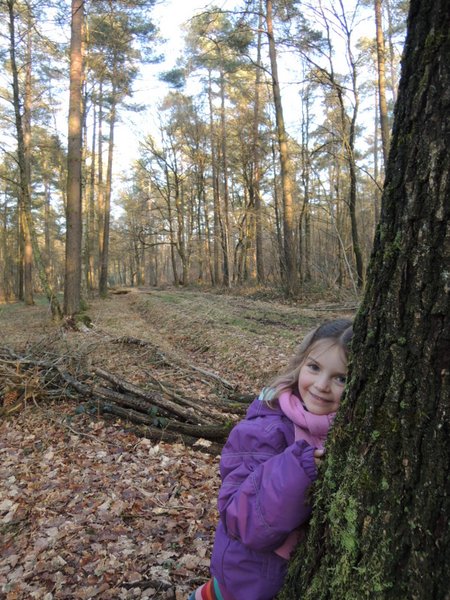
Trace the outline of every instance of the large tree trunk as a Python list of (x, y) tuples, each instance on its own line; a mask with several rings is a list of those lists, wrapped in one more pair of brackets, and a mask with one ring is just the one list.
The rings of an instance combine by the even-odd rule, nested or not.
[(450, 6), (449, 0), (411, 0), (408, 30), (379, 226), (369, 272), (366, 294), (356, 321), (349, 387), (328, 446), (326, 463), (315, 496), (316, 509), (306, 544), (299, 548), (280, 599), (344, 599), (444, 600), (448, 597), (450, 552), (448, 466), (450, 462), (449, 399), (449, 366), (450, 316), (448, 295), (450, 191)]
[(84, 0), (72, 0), (72, 14), (70, 60), (70, 87), (68, 137), (68, 164), (67, 187), (66, 228), (65, 282), (64, 291), (64, 315), (73, 315), (80, 310), (82, 262), (81, 252), (82, 238), (82, 200), (81, 189), (82, 167), (82, 82), (83, 70), (82, 39)]

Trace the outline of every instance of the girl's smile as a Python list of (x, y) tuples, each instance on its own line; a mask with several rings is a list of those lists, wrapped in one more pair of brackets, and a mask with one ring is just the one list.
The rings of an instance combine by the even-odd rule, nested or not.
[(300, 370), (298, 380), (298, 386), (301, 398), (308, 411), (318, 415), (328, 414), (337, 411), (345, 387), (347, 368), (345, 356), (341, 348), (325, 338), (313, 345)]

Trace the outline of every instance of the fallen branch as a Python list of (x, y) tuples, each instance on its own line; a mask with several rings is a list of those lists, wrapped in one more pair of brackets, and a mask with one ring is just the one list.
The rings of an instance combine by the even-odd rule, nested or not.
[[(109, 372), (96, 366), (93, 371), (97, 375), (105, 379), (119, 388), (149, 402), (154, 405), (159, 407), (180, 417), (189, 422), (198, 423), (199, 420), (203, 420), (206, 423), (218, 422), (208, 416), (208, 412), (191, 402), (187, 403), (187, 406), (194, 410), (196, 414), (192, 415), (187, 414), (185, 410), (181, 409), (178, 404), (164, 398), (159, 394), (145, 392), (133, 384), (124, 380)], [(177, 395), (177, 401), (182, 402), (181, 396)], [(203, 419), (199, 419), (199, 413), (202, 413)], [(209, 410), (209, 415), (212, 413)]]
[[(218, 400), (217, 405), (196, 403), (190, 400), (186, 402), (182, 394), (168, 389), (156, 380), (164, 393), (146, 391), (114, 374), (96, 366), (91, 373), (79, 373), (75, 376), (70, 370), (74, 362), (68, 357), (58, 357), (52, 361), (29, 356), (22, 356), (9, 349), (0, 348), (0, 372), (6, 375), (0, 382), (0, 398), (4, 405), (0, 409), (0, 417), (6, 417), (19, 411), (26, 405), (26, 401), (29, 397), (37, 405), (48, 398), (59, 398), (71, 397), (79, 400), (92, 402), (97, 413), (110, 414), (145, 428), (145, 436), (157, 441), (163, 440), (171, 442), (181, 441), (190, 446), (195, 446), (203, 440), (207, 451), (217, 454), (226, 438), (235, 419), (230, 412), (231, 405), (222, 403)], [(94, 375), (111, 384), (113, 388), (95, 383)], [(165, 398), (170, 395), (171, 399)]]
[(158, 443), (162, 441), (170, 443), (177, 443), (181, 441), (189, 447), (198, 447), (198, 449), (213, 454), (220, 454), (223, 444), (223, 438), (220, 442), (212, 440), (207, 440), (207, 444), (200, 443), (205, 439), (203, 435), (196, 437), (183, 433), (170, 430), (168, 426), (162, 429), (153, 426), (153, 420), (142, 414), (132, 410), (128, 410), (106, 402), (97, 401), (95, 405), (97, 411), (102, 414), (109, 414), (117, 416), (128, 422), (138, 425), (145, 425), (144, 429), (132, 430), (137, 434), (142, 435)]
[(128, 337), (123, 337), (112, 340), (113, 343), (121, 343), (138, 345), (143, 347), (148, 346), (152, 347), (160, 358), (169, 366), (179, 367), (181, 366), (200, 373), (206, 377), (214, 380), (228, 390), (236, 391), (237, 386), (228, 381), (216, 374), (212, 372), (192, 364), (179, 361), (178, 362), (168, 358), (166, 354), (165, 354), (151, 342), (137, 338), (126, 336)]
[(138, 424), (144, 424), (158, 431), (160, 436), (165, 432), (172, 432), (195, 439), (202, 438), (210, 440), (223, 442), (229, 434), (232, 424), (216, 425), (209, 426), (201, 425), (195, 425), (168, 420), (161, 429), (154, 427), (154, 418), (132, 409), (127, 409), (116, 405), (112, 403), (103, 402), (96, 400), (96, 407), (98, 411), (103, 412), (111, 413)]

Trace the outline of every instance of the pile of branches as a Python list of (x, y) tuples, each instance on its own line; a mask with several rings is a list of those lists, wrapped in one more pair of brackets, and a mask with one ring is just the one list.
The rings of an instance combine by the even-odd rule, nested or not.
[[(32, 402), (36, 403), (53, 399), (75, 399), (80, 407), (77, 411), (93, 415), (107, 415), (122, 419), (128, 427), (132, 424), (133, 431), (156, 441), (181, 442), (214, 453), (220, 452), (221, 447), (234, 423), (245, 411), (248, 402), (251, 398), (240, 395), (234, 385), (215, 374), (193, 365), (182, 366), (203, 380), (208, 379), (222, 389), (221, 398), (217, 397), (212, 403), (186, 397), (186, 394), (157, 381), (150, 382), (144, 389), (118, 375), (99, 367), (93, 367), (87, 372), (72, 368), (70, 357), (59, 356), (43, 359), (30, 354), (20, 354), (7, 347), (0, 347), (0, 418), (13, 414)], [(151, 343), (135, 338), (116, 338), (111, 343), (146, 345)], [(171, 359), (156, 348), (159, 360), (168, 364), (173, 364)]]

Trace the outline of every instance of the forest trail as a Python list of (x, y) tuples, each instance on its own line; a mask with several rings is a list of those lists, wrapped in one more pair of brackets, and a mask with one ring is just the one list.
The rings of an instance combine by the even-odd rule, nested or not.
[[(209, 557), (217, 515), (215, 507), (218, 484), (218, 457), (176, 443), (156, 442), (139, 436), (123, 422), (88, 412), (81, 403), (65, 396), (49, 397), (34, 383), (29, 385), (24, 409), (0, 420), (0, 593), (7, 600), (69, 598), (135, 598), (182, 599), (208, 576)], [(230, 381), (241, 394), (253, 395), (282, 367), (305, 332), (324, 319), (353, 315), (353, 308), (323, 304), (310, 307), (289, 306), (279, 302), (189, 290), (119, 290), (104, 300), (92, 300), (87, 311), (94, 327), (74, 332), (52, 322), (46, 306), (7, 305), (0, 308), (1, 345), (23, 354), (57, 361), (63, 356), (75, 373), (103, 368), (142, 388), (152, 381), (202, 402), (220, 402), (222, 390), (215, 382), (182, 366), (191, 365)], [(142, 346), (122, 342), (129, 337), (149, 343)], [(171, 359), (162, 363), (154, 358), (160, 352)], [(2, 398), (12, 391), (0, 382)]]

